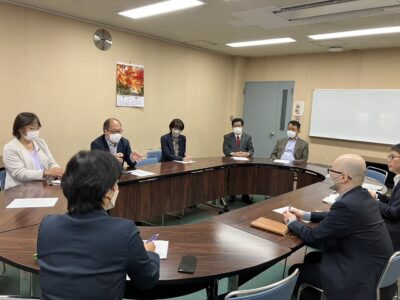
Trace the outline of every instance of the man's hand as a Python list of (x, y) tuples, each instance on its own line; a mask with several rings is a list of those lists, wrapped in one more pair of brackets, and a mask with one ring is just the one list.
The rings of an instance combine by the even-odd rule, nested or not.
[(115, 156), (120, 163), (122, 164), (123, 162), (123, 157), (124, 157), (123, 153), (117, 153)]
[(371, 196), (375, 199), (376, 199), (376, 192), (371, 190), (368, 190)]
[(148, 243), (144, 243), (144, 248), (145, 246), (146, 251), (154, 252), (156, 248), (155, 244), (153, 243), (155, 242), (152, 242)]
[(58, 177), (62, 177), (64, 173), (64, 169), (63, 169), (59, 167), (53, 167), (55, 168), (50, 168), (46, 170), (44, 170), (43, 175), (45, 176)]
[(183, 158), (183, 161), (187, 162), (191, 161), (191, 157), (189, 156), (187, 156)]
[(288, 224), (289, 221), (293, 219), (296, 219), (296, 215), (293, 214), (287, 211), (288, 212), (283, 213), (283, 217), (285, 224)]
[(141, 154), (135, 151), (134, 151), (131, 153), (131, 157), (130, 157), (132, 161), (134, 161), (139, 162), (143, 160), (144, 156)]
[(290, 209), (290, 213), (294, 215), (295, 215), (298, 220), (302, 220), (304, 217), (304, 211), (296, 208), (291, 207)]

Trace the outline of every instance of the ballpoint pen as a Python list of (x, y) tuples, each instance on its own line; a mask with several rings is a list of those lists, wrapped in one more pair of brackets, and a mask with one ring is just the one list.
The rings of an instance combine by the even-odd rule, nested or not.
[(160, 234), (155, 234), (149, 238), (146, 242), (146, 243), (150, 243), (156, 241), (154, 240), (158, 240), (157, 239), (159, 235)]

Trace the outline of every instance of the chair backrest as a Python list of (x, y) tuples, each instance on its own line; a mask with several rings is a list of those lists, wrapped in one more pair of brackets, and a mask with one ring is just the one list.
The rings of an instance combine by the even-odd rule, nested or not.
[(377, 287), (378, 289), (386, 287), (391, 285), (396, 282), (400, 277), (400, 251), (396, 251), (390, 258), (386, 266), (383, 271), (381, 276), (378, 282), (378, 286)]
[(152, 149), (154, 150), (150, 150), (147, 152), (147, 156), (148, 158), (152, 157), (156, 157), (158, 162), (161, 160), (162, 153), (161, 149)]
[(291, 275), (278, 282), (272, 284), (267, 286), (248, 290), (234, 291), (226, 295), (225, 300), (230, 299), (245, 300), (290, 300), (298, 277), (299, 271), (297, 268)]
[(143, 160), (136, 163), (135, 167), (140, 167), (146, 165), (155, 164), (159, 161), (157, 161), (157, 158), (153, 157), (147, 157), (147, 158)]
[(0, 190), (4, 190), (5, 185), (6, 171), (7, 170), (1, 170), (0, 173)]
[(388, 172), (382, 169), (371, 166), (368, 166), (365, 175), (376, 180), (384, 184), (388, 175)]

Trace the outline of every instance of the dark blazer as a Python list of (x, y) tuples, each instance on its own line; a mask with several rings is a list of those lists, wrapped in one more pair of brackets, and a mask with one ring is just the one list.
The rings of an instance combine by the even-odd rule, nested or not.
[(395, 251), (400, 251), (400, 182), (394, 188), (390, 197), (378, 193), (379, 205), (380, 210), (389, 232), (393, 245)]
[(101, 209), (87, 214), (68, 213), (63, 215), (49, 215), (43, 219), (39, 228), (37, 249), (40, 268), (41, 299), (78, 299), (107, 300), (123, 298), (126, 278), (127, 273), (131, 279), (133, 284), (140, 289), (147, 289), (152, 287), (158, 282), (160, 262), (158, 254), (145, 251), (139, 232), (134, 223), (130, 220), (108, 216), (106, 211)]
[(167, 133), (169, 134), (162, 135), (160, 140), (161, 142), (161, 149), (162, 151), (161, 162), (177, 160), (182, 161), (183, 159), (186, 155), (186, 138), (183, 134), (178, 137), (178, 141), (179, 151), (178, 155), (175, 155), (174, 150), (172, 133)]
[[(309, 152), (309, 147), (307, 142), (298, 137), (295, 145), (294, 154), (294, 158), (297, 160), (307, 161), (308, 160)], [(271, 155), (272, 160), (273, 159), (280, 159), (285, 150), (288, 139), (289, 138), (283, 138), (278, 140)]]
[(240, 147), (237, 147), (235, 134), (232, 131), (231, 133), (224, 135), (223, 148), (223, 152), (225, 156), (230, 156), (230, 153), (235, 152), (249, 152), (251, 157), (253, 155), (254, 151), (253, 145), (252, 142), (252, 137), (246, 133), (242, 133), (240, 141)]
[[(131, 158), (131, 154), (132, 152), (130, 144), (128, 139), (121, 137), (121, 138), (117, 146), (117, 153), (123, 153), (124, 157), (123, 158), (126, 163), (130, 166), (133, 167), (136, 165), (136, 161), (132, 161)], [(91, 144), (91, 150), (97, 150), (110, 151), (109, 146), (107, 142), (104, 134), (94, 140)]]
[(346, 193), (333, 204), (329, 212), (313, 212), (310, 219), (314, 222), (320, 222), (318, 226), (312, 228), (299, 221), (294, 221), (288, 225), (289, 229), (299, 236), (306, 244), (323, 248), (323, 253), (319, 268), (322, 287), (328, 299), (350, 299), (354, 300), (363, 299), (376, 299), (376, 286), (382, 271), (389, 258), (393, 253), (393, 249), (388, 232), (381, 216), (377, 202), (372, 198), (367, 190), (359, 186)]

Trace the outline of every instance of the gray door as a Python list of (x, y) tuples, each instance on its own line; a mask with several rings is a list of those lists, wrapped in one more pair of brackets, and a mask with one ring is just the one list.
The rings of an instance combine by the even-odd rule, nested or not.
[(252, 136), (255, 151), (254, 156), (259, 157), (269, 157), (277, 140), (286, 136), (287, 124), (291, 120), (294, 84), (294, 81), (286, 81), (284, 82), (246, 82), (245, 87), (243, 116), (244, 122), (244, 131)]

